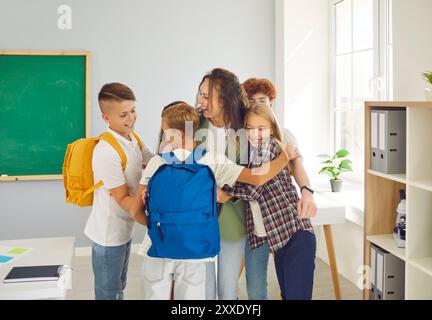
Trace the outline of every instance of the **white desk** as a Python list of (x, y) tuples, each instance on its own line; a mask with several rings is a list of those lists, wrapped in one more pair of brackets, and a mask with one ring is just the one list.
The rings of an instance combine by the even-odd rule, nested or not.
[(346, 205), (334, 201), (325, 193), (318, 191), (314, 193), (314, 199), (318, 209), (315, 217), (311, 219), (312, 225), (316, 226), (323, 225), (324, 233), (325, 234), (327, 250), (329, 258), (329, 263), (331, 270), (333, 283), (336, 299), (338, 300), (342, 299), (338, 274), (332, 234), (331, 228), (331, 224), (345, 223), (345, 217)]
[(330, 198), (327, 194), (317, 190), (314, 194), (314, 199), (318, 209), (317, 214), (314, 218), (311, 218), (311, 221), (314, 226), (323, 225), (328, 225), (332, 224), (345, 223), (345, 212), (346, 206)]
[(0, 265), (0, 300), (19, 300), (42, 299), (65, 299), (67, 290), (70, 286), (71, 282), (71, 274), (70, 270), (66, 271), (58, 281), (29, 282), (25, 283), (4, 283), (2, 282), (13, 266), (51, 265), (59, 264), (70, 266), (72, 261), (72, 257), (74, 252), (74, 244), (75, 238), (71, 237), (63, 238), (25, 239), (16, 240), (0, 241), (0, 246), (17, 247), (34, 248), (31, 252), (27, 253), (21, 257), (10, 263)]

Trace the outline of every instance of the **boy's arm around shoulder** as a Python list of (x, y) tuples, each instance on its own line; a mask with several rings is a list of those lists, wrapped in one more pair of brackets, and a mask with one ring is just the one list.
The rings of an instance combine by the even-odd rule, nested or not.
[(146, 166), (148, 163), (155, 155), (151, 150), (152, 149), (148, 148), (146, 144), (143, 144), (142, 150), (141, 150), (143, 158), (143, 162)]
[(122, 209), (128, 212), (134, 220), (143, 225), (147, 225), (147, 218), (144, 209), (144, 204), (141, 199), (141, 194), (144, 190), (142, 185), (140, 185), (137, 191), (134, 196), (129, 195), (128, 186), (125, 184), (121, 186), (110, 190), (111, 195), (116, 201)]
[(104, 187), (108, 190), (110, 194), (116, 201), (121, 208), (129, 213), (133, 219), (142, 224), (146, 224), (147, 222), (144, 210), (144, 204), (139, 204), (133, 195), (132, 197), (129, 193), (125, 175), (121, 167), (121, 160), (116, 151), (107, 144), (105, 146), (104, 142), (99, 142), (95, 149), (93, 156), (92, 164), (95, 175), (104, 182)]

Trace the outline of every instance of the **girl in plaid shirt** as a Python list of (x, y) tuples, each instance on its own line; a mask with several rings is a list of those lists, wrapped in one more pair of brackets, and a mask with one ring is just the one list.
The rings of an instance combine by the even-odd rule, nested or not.
[[(232, 188), (224, 186), (222, 191), (231, 197), (239, 198), (248, 201), (247, 216), (247, 223), (248, 237), (251, 251), (267, 243), (274, 254), (276, 271), (283, 300), (301, 299), (312, 299), (313, 280), (315, 265), (316, 241), (310, 219), (298, 217), (297, 204), (299, 197), (291, 178), (289, 167), (287, 167), (274, 178), (261, 186), (254, 186), (237, 182)], [(266, 104), (255, 104), (247, 110), (245, 117), (245, 126), (250, 144), (249, 153), (249, 167), (254, 168), (268, 163), (285, 150), (281, 145), (281, 130), (271, 109)]]

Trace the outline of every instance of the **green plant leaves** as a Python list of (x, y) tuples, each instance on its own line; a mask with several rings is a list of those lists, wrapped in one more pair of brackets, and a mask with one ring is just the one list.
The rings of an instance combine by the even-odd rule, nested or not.
[(333, 164), (333, 161), (331, 160), (327, 160), (320, 163), (324, 164)]
[(331, 171), (332, 167), (323, 167), (319, 172), (319, 174), (326, 173), (332, 172)]
[(319, 173), (324, 173), (328, 174), (331, 179), (333, 180), (338, 178), (342, 171), (341, 169), (334, 167), (325, 167), (321, 169)]
[[(320, 171), (319, 174), (325, 173), (328, 174), (331, 180), (339, 180), (340, 173), (352, 171), (352, 161), (348, 159), (342, 159), (350, 154), (348, 150), (344, 149), (341, 149), (336, 152), (334, 156), (332, 156), (325, 154), (321, 154), (317, 156), (320, 158), (324, 158), (324, 161), (320, 162), (324, 165)], [(338, 166), (336, 159), (341, 159)]]
[(423, 75), (424, 79), (425, 80), (431, 84), (432, 84), (432, 71), (427, 71), (429, 72), (425, 72), (421, 75)]
[(344, 161), (343, 159), (339, 165), (339, 168), (345, 172), (348, 171), (352, 171), (352, 167), (351, 164), (352, 164), (351, 160), (345, 159)]
[(342, 158), (347, 156), (348, 154), (349, 156), (349, 151), (346, 150), (346, 149), (342, 149), (336, 152), (336, 157), (338, 158)]

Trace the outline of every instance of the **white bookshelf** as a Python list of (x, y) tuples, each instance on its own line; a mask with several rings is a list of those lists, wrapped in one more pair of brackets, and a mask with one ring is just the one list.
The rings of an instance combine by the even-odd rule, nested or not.
[(411, 180), (413, 181), (409, 181), (409, 185), (421, 189), (425, 190), (430, 191), (432, 192), (432, 180), (425, 180), (415, 181)]
[(410, 262), (406, 263), (405, 274), (406, 279), (405, 280), (406, 285), (405, 290), (405, 298), (411, 300), (430, 300), (432, 295), (432, 277), (429, 272), (425, 272), (420, 268), (412, 264), (411, 260)]
[[(405, 261), (405, 299), (432, 299), (432, 147), (432, 102), (367, 102), (365, 110), (365, 219), (365, 253), (364, 260), (366, 265), (370, 265), (370, 244), (373, 243), (379, 246)], [(406, 163), (407, 167), (406, 174), (384, 174), (370, 169), (370, 110), (375, 107), (406, 107), (407, 117)], [(399, 201), (399, 189), (406, 189), (407, 207), (406, 217), (407, 221), (406, 240), (406, 248), (396, 248), (391, 235), (396, 219), (396, 208)], [(369, 291), (365, 289), (364, 294), (365, 299), (369, 298)]]
[[(408, 260), (408, 263), (412, 265), (414, 268), (419, 269), (416, 271), (420, 271), (422, 272), (426, 275), (432, 277), (432, 257), (426, 257), (424, 258), (412, 258)], [(432, 291), (432, 286), (431, 289)]]
[(395, 245), (392, 234), (386, 234), (382, 235), (375, 235), (367, 236), (367, 240), (372, 243), (382, 248), (396, 256), (401, 259), (405, 261), (406, 259), (405, 248), (399, 248)]

